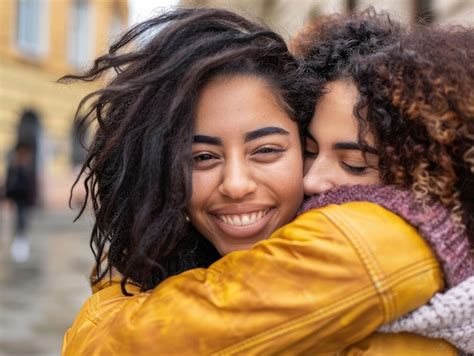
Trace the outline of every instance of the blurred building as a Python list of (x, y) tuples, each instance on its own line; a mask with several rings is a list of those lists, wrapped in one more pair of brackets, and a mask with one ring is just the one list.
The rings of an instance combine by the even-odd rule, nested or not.
[(335, 12), (348, 13), (371, 5), (379, 10), (383, 9), (389, 11), (395, 19), (408, 23), (422, 21), (444, 23), (474, 23), (474, 0), (239, 0), (35, 0), (0, 0), (0, 194), (3, 182), (8, 153), (19, 139), (29, 141), (35, 148), (35, 160), (40, 179), (40, 185), (43, 189), (42, 200), (45, 205), (65, 204), (74, 168), (84, 160), (84, 151), (75, 136), (77, 129), (73, 124), (74, 113), (80, 99), (93, 90), (92, 84), (57, 84), (56, 80), (64, 74), (76, 72), (89, 66), (92, 59), (103, 53), (114, 37), (127, 26), (128, 20), (141, 11), (147, 16), (152, 16), (151, 7), (180, 4), (186, 6), (213, 6), (229, 8), (252, 18), (261, 18), (279, 33), (288, 38), (310, 20), (321, 15)]
[(348, 13), (372, 6), (376, 9), (388, 11), (394, 19), (405, 23), (424, 22), (474, 24), (474, 0), (343, 0), (237, 0), (181, 0), (180, 5), (188, 6), (223, 7), (240, 13), (247, 17), (263, 19), (265, 23), (285, 37), (288, 38), (309, 21), (318, 16), (333, 13)]
[(80, 84), (59, 84), (55, 81), (64, 74), (77, 72), (88, 67), (93, 58), (105, 52), (111, 39), (127, 26), (128, 16), (128, 7), (127, 0), (0, 0), (0, 188), (3, 182), (8, 153), (18, 140), (30, 142), (35, 149), (35, 159), (40, 179), (40, 185), (43, 189), (42, 200), (45, 205), (65, 204), (72, 177), (73, 167), (84, 159), (84, 152), (74, 133), (78, 129), (72, 124), (75, 110), (81, 98), (93, 89), (92, 85)]

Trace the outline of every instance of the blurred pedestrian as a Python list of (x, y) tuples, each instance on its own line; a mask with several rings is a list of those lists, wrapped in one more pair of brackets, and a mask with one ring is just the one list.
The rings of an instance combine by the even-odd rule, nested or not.
[(15, 228), (14, 237), (10, 251), (12, 259), (17, 262), (23, 262), (27, 260), (29, 256), (29, 243), (28, 230), (30, 209), (34, 204), (36, 196), (36, 186), (34, 170), (33, 149), (28, 143), (18, 143), (15, 147), (10, 157), (7, 170), (6, 187), (6, 198), (12, 201), (15, 207)]

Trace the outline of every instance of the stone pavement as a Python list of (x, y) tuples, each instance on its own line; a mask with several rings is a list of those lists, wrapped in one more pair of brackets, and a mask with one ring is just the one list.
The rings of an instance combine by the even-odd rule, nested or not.
[(29, 260), (23, 263), (14, 263), (9, 256), (9, 247), (11, 242), (12, 218), (11, 206), (0, 202), (0, 356), (21, 355), (47, 356), (60, 354), (62, 339), (65, 331), (72, 322), (84, 301), (90, 294), (88, 283), (88, 275), (92, 265), (92, 254), (89, 248), (89, 237), (91, 222), (91, 217), (84, 218), (73, 224), (74, 213), (67, 210), (45, 211), (37, 211), (33, 214), (30, 232), (31, 252)]

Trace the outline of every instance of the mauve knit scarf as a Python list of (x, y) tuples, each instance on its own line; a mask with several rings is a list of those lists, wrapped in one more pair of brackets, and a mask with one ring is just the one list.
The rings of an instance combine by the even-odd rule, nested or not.
[(383, 207), (400, 216), (418, 230), (420, 234), (431, 247), (441, 265), (448, 288), (455, 286), (474, 274), (474, 258), (470, 253), (469, 241), (466, 232), (456, 225), (451, 218), (450, 211), (439, 203), (434, 202), (423, 208), (417, 201), (413, 193), (394, 186), (370, 185), (357, 185), (353, 186), (340, 186), (324, 193), (310, 198), (304, 203), (300, 213), (332, 204), (340, 204), (357, 201), (364, 201), (374, 203)]

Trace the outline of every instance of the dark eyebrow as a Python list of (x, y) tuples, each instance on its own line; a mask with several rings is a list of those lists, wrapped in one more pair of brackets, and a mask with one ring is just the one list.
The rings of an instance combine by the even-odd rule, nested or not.
[(220, 138), (211, 136), (201, 135), (195, 135), (193, 138), (193, 143), (197, 143), (208, 144), (213, 145), (222, 146), (222, 142)]
[[(338, 142), (333, 145), (333, 149), (338, 150), (358, 150), (362, 151), (362, 147), (356, 142)], [(374, 148), (369, 146), (366, 150), (369, 153), (374, 154), (378, 154), (377, 150)]]
[(276, 134), (283, 135), (289, 135), (289, 132), (281, 128), (277, 127), (265, 127), (246, 133), (245, 136), (245, 140), (244, 140), (246, 143), (250, 141), (264, 136)]

